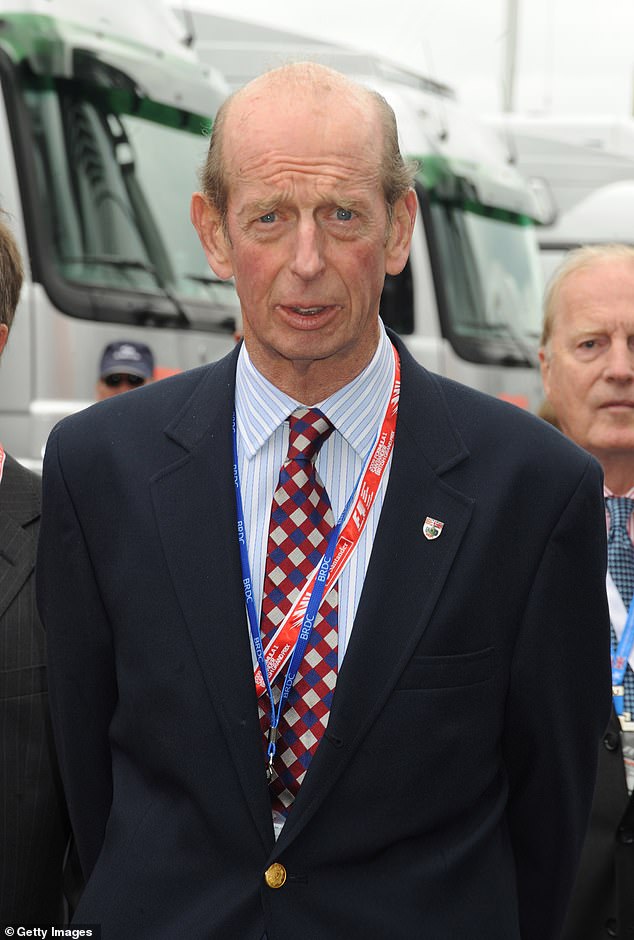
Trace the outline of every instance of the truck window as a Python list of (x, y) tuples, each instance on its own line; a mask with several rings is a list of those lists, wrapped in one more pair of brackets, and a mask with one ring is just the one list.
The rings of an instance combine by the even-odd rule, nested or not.
[(426, 196), (427, 207), (423, 214), (429, 240), (435, 255), (434, 272), (443, 332), (460, 356), (469, 361), (522, 366), (535, 361), (535, 351), (540, 333), (542, 280), (539, 266), (534, 225), (528, 218), (508, 211), (484, 206), (473, 201), (443, 200)]
[(206, 155), (208, 122), (187, 113), (139, 99), (120, 89), (98, 88), (77, 80), (60, 79), (41, 82), (33, 78), (25, 83), (23, 100), (27, 107), (33, 144), (30, 156), (38, 198), (36, 227), (49, 233), (48, 239), (39, 234), (39, 247), (43, 259), (42, 282), (53, 291), (56, 281), (83, 289), (75, 291), (76, 305), (57, 304), (68, 313), (87, 318), (126, 320), (126, 308), (131, 322), (142, 323), (145, 315), (152, 326), (164, 316), (172, 316), (170, 325), (233, 331), (240, 306), (231, 282), (221, 282), (212, 275), (188, 214), (189, 196), (198, 187), (197, 172)]

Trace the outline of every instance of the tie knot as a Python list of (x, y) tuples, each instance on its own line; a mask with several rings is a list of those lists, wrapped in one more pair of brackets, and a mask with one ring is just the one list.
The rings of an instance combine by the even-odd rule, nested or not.
[(606, 506), (610, 516), (610, 524), (609, 537), (612, 538), (618, 531), (618, 533), (627, 535), (628, 523), (634, 507), (634, 499), (627, 497), (605, 497)]
[(334, 428), (330, 421), (316, 408), (297, 408), (289, 417), (289, 436), (288, 459), (312, 461), (327, 438), (332, 432)]

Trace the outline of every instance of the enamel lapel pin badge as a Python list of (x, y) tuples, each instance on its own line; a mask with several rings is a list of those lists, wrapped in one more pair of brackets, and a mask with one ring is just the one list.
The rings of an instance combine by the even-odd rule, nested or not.
[(432, 540), (437, 539), (440, 535), (444, 526), (443, 522), (432, 518), (428, 516), (425, 520), (423, 526), (423, 533), (427, 540)]

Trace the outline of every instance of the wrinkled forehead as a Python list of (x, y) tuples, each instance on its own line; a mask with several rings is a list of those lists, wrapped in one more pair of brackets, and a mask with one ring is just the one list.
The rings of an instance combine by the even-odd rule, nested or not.
[(248, 87), (233, 100), (225, 120), (223, 158), (226, 173), (240, 175), (240, 168), (285, 154), (290, 162), (342, 160), (379, 171), (382, 149), (382, 135), (376, 102), (366, 91), (349, 83), (325, 82), (319, 84), (291, 81), (284, 83), (277, 77), (268, 81), (264, 78)]
[(608, 258), (596, 259), (567, 273), (557, 285), (550, 302), (551, 336), (562, 336), (581, 329), (594, 330), (602, 328), (610, 330), (628, 322), (634, 327), (634, 264), (632, 260)]
[(597, 260), (570, 272), (563, 280), (559, 288), (559, 306), (573, 311), (580, 308), (591, 308), (604, 309), (617, 304), (621, 305), (626, 304), (634, 311), (634, 262), (630, 260), (606, 258)]

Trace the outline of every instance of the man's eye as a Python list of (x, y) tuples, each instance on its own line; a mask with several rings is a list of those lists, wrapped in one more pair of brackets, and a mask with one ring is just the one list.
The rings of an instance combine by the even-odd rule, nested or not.
[(269, 224), (276, 221), (276, 214), (273, 212), (269, 212), (259, 217), (258, 221), (263, 223), (267, 223)]
[(338, 207), (335, 214), (338, 221), (349, 221), (353, 218), (353, 214), (351, 210), (340, 207)]
[(596, 346), (596, 341), (594, 340), (587, 340), (582, 343), (582, 348), (587, 349), (592, 349)]

